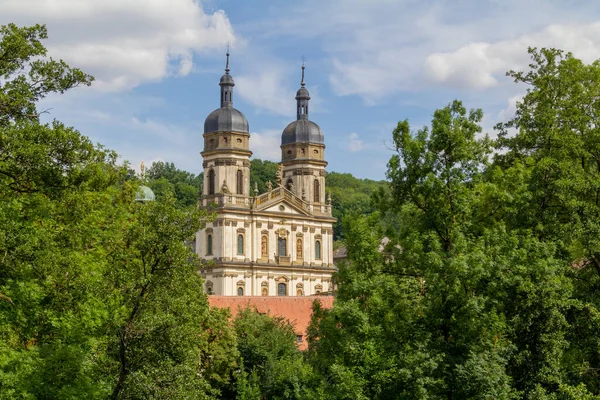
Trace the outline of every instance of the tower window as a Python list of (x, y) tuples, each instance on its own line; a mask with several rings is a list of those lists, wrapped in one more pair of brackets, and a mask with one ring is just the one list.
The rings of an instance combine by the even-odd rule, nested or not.
[(241, 170), (238, 170), (237, 173), (237, 179), (236, 183), (237, 189), (237, 194), (243, 194), (243, 174)]
[(215, 173), (213, 169), (212, 168), (209, 172), (208, 187), (208, 194), (211, 195), (215, 194)]
[(238, 296), (242, 296), (244, 295), (244, 291), (243, 287), (238, 287), (237, 290), (237, 294)]
[(213, 253), (213, 239), (211, 234), (210, 234), (208, 235), (207, 236), (207, 245), (206, 254), (208, 255), (212, 255)]
[(314, 185), (314, 201), (315, 203), (319, 203), (320, 201), (320, 184), (318, 180), (316, 179), (315, 178)]
[(278, 296), (287, 296), (287, 287), (286, 283), (278, 283)]
[(316, 240), (315, 245), (315, 259), (321, 259), (321, 242), (318, 240)]
[(239, 234), (237, 238), (237, 254), (239, 255), (243, 255), (244, 253), (244, 238), (242, 234)]

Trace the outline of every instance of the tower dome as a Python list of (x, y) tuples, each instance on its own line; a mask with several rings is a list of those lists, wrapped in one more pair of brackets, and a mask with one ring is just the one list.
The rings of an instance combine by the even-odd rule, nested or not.
[(285, 145), (295, 143), (305, 143), (324, 144), (324, 140), (322, 132), (319, 126), (315, 123), (309, 120), (308, 116), (310, 95), (305, 86), (304, 75), (305, 66), (302, 64), (302, 74), (301, 87), (297, 92), (295, 99), (297, 100), (297, 120), (289, 124), (283, 131), (282, 136), (281, 145)]
[(144, 203), (148, 201), (154, 201), (155, 199), (155, 195), (153, 191), (148, 187), (144, 185), (140, 185), (137, 189), (135, 194), (135, 198), (134, 198), (136, 202), (142, 202)]
[(229, 52), (225, 53), (227, 57), (225, 73), (221, 78), (219, 84), (221, 88), (221, 107), (211, 112), (204, 122), (204, 134), (222, 131), (249, 133), (249, 126), (246, 118), (243, 113), (233, 107), (233, 88), (235, 85), (233, 78), (229, 73)]

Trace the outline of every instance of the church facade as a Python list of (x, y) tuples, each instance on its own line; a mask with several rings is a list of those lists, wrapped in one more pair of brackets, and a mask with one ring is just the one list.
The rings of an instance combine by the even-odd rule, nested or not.
[(305, 86), (303, 65), (301, 86), (296, 95), (297, 104), (296, 119), (283, 130), (280, 145), (282, 156), (276, 176), (268, 182), (266, 193), (259, 193), (256, 184), (251, 189), (250, 174), (251, 145), (248, 122), (244, 115), (232, 106), (234, 81), (230, 73), (228, 53), (225, 73), (220, 79), (221, 107), (212, 112), (205, 120), (203, 152), (204, 186), (199, 201), (201, 206), (218, 216), (196, 235), (196, 252), (206, 262), (202, 271), (207, 293), (224, 296), (307, 296), (332, 291), (331, 276), (334, 271), (333, 256), (333, 224), (337, 221), (332, 216), (331, 198), (325, 195), (325, 149), (324, 138), (320, 127), (309, 119), (309, 93)]

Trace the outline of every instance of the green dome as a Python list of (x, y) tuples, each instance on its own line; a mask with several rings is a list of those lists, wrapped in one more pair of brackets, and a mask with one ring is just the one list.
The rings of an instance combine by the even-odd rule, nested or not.
[(138, 188), (135, 195), (135, 201), (143, 202), (150, 201), (154, 201), (155, 199), (155, 194), (149, 187), (142, 185), (138, 187)]

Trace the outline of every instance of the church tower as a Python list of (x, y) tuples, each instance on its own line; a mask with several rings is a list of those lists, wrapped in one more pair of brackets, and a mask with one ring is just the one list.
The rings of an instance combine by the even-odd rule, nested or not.
[(286, 189), (293, 191), (296, 195), (312, 205), (316, 209), (320, 209), (326, 204), (325, 193), (325, 168), (327, 164), (324, 158), (324, 151), (325, 147), (323, 135), (319, 126), (315, 123), (309, 120), (309, 105), (310, 95), (305, 86), (304, 73), (306, 67), (302, 64), (302, 73), (301, 86), (296, 95), (297, 105), (297, 120), (289, 124), (282, 133), (281, 145), (283, 170), (282, 175), (282, 183)]
[(214, 201), (215, 196), (221, 193), (229, 193), (246, 197), (250, 196), (250, 163), (249, 159), (252, 153), (249, 149), (249, 130), (248, 121), (242, 113), (233, 107), (233, 88), (235, 84), (229, 68), (229, 51), (227, 57), (225, 73), (220, 80), (221, 94), (220, 101), (221, 107), (212, 112), (205, 120), (204, 129), (204, 148), (201, 154), (203, 158), (204, 180), (203, 194), (208, 201)]
[(196, 236), (196, 252), (206, 263), (201, 272), (205, 280), (206, 293), (218, 296), (279, 296), (300, 297), (332, 292), (333, 256), (333, 224), (337, 220), (332, 217), (331, 202), (325, 199), (325, 168), (323, 135), (318, 125), (308, 119), (309, 94), (305, 86), (303, 65), (301, 87), (297, 93), (297, 120), (288, 125), (283, 132), (281, 147), (283, 158), (278, 174), (265, 183), (267, 190), (261, 194), (256, 184), (251, 189), (249, 180), (250, 166), (249, 133), (247, 120), (241, 112), (233, 108), (233, 79), (229, 73), (229, 54), (227, 54), (227, 67), (220, 81), (221, 93), (221, 107), (209, 114), (205, 121), (203, 158), (204, 185), (198, 206), (216, 214), (215, 220), (208, 223)]

